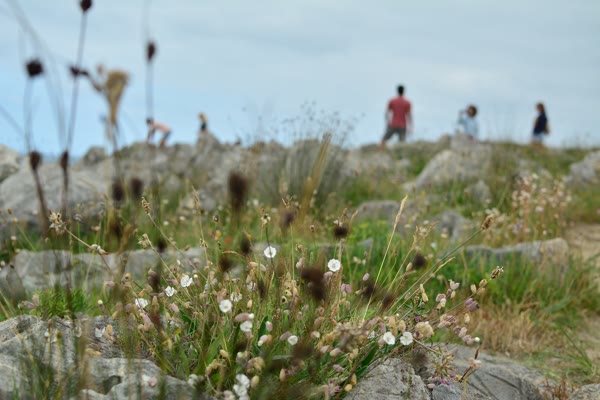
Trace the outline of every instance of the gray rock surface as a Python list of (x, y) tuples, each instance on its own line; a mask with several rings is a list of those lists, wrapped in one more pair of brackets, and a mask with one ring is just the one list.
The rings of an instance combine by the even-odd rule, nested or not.
[[(40, 252), (22, 251), (18, 253), (11, 263), (12, 267), (3, 268), (0, 272), (0, 294), (15, 301), (23, 300), (37, 290), (51, 288), (55, 283), (66, 284), (65, 272), (70, 264), (70, 283), (82, 289), (102, 287), (105, 281), (115, 280), (119, 281), (124, 272), (130, 272), (135, 279), (144, 279), (148, 270), (156, 267), (160, 260), (159, 256), (151, 250), (126, 251), (118, 257), (113, 254), (102, 255), (85, 253), (81, 254), (72, 254), (67, 251), (44, 251)], [(168, 264), (173, 264), (177, 259), (182, 263), (184, 270), (191, 271), (195, 264), (204, 265), (206, 261), (205, 248), (191, 248), (185, 251), (166, 251), (161, 258)]]
[(415, 373), (413, 367), (408, 363), (398, 358), (390, 358), (375, 366), (360, 380), (355, 388), (350, 392), (346, 398), (350, 400), (395, 400), (399, 399), (416, 400), (430, 400), (430, 394), (421, 377)]
[[(481, 367), (475, 370), (473, 374), (469, 376), (466, 387), (467, 399), (513, 400), (517, 399), (528, 400), (543, 400), (542, 392), (546, 383), (546, 377), (507, 358), (489, 355), (481, 352), (478, 357), (481, 362)], [(469, 367), (469, 359), (475, 355), (475, 349), (462, 346), (458, 346), (454, 351), (455, 355), (455, 366), (458, 373), (463, 374)], [(447, 391), (462, 394), (464, 388), (455, 384), (458, 388)], [(449, 400), (462, 399), (460, 396), (443, 398)]]
[(445, 232), (451, 240), (457, 241), (465, 237), (468, 233), (472, 232), (473, 224), (470, 220), (453, 210), (448, 210), (432, 218), (432, 221), (437, 222), (435, 229), (439, 232)]
[(0, 183), (19, 169), (19, 161), (20, 155), (15, 151), (1, 144), (0, 145)]
[[(44, 396), (79, 399), (111, 399), (115, 400), (136, 399), (180, 399), (207, 398), (200, 394), (195, 394), (193, 388), (185, 382), (163, 374), (159, 368), (150, 361), (142, 359), (124, 359), (115, 338), (105, 335), (98, 338), (95, 334), (95, 328), (104, 328), (113, 321), (103, 317), (91, 318), (84, 317), (75, 324), (69, 320), (54, 318), (44, 321), (32, 316), (23, 315), (0, 323), (0, 398), (40, 398), (39, 390), (44, 390)], [(48, 379), (57, 385), (45, 389), (37, 379)], [(77, 397), (74, 392), (77, 381), (83, 388)]]
[(600, 399), (600, 384), (590, 384), (582, 387), (570, 395), (569, 400), (596, 400)]
[(513, 259), (522, 257), (533, 261), (541, 268), (566, 268), (569, 264), (569, 246), (565, 240), (561, 238), (557, 238), (548, 240), (524, 243), (496, 248), (478, 245), (474, 246), (467, 246), (464, 251), (467, 257), (472, 258), (477, 258), (502, 263)]
[(477, 182), (468, 186), (465, 190), (467, 194), (472, 200), (478, 204), (483, 205), (487, 205), (491, 200), (491, 191), (487, 184), (481, 180), (478, 180)]
[(566, 180), (571, 187), (590, 187), (600, 185), (600, 150), (587, 155), (582, 161), (575, 163), (570, 166), (570, 173), (567, 177)]
[(433, 157), (416, 179), (414, 183), (414, 188), (419, 191), (434, 186), (442, 186), (456, 182), (466, 182), (478, 179), (488, 173), (491, 166), (491, 154), (493, 149), (490, 145), (467, 143), (463, 146), (454, 146), (454, 148), (444, 150)]
[[(6, 209), (10, 208), (13, 212), (13, 216), (26, 223), (37, 223), (37, 213), (39, 209), (39, 204), (32, 173), (29, 167), (23, 167), (0, 183), (0, 208)], [(70, 186), (68, 202), (69, 206), (72, 210), (86, 210), (81, 214), (93, 215), (101, 208), (105, 200), (102, 196), (109, 184), (101, 175), (91, 169), (77, 170), (72, 169), (70, 175)], [(42, 164), (39, 169), (40, 178), (45, 195), (46, 205), (49, 210), (60, 210), (63, 190), (63, 177), (61, 168), (56, 164)]]

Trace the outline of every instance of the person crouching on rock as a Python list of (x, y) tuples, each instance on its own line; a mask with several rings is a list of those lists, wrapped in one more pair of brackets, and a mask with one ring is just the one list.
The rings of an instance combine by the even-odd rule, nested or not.
[(477, 112), (478, 112), (476, 106), (472, 105), (469, 105), (466, 110), (459, 111), (459, 116), (457, 124), (456, 135), (466, 135), (469, 140), (473, 141), (477, 141), (479, 128), (478, 127), (478, 122), (476, 118)]
[(163, 136), (160, 141), (159, 145), (161, 148), (165, 147), (167, 140), (171, 133), (171, 128), (167, 125), (163, 123), (155, 121), (151, 118), (147, 118), (146, 122), (148, 127), (148, 131), (146, 143), (151, 143), (153, 139), (154, 135), (157, 129)]

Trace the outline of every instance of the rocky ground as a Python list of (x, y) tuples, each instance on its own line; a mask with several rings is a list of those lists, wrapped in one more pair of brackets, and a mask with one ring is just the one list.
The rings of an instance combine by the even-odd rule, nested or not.
[[(134, 393), (142, 393), (141, 398), (156, 398), (161, 377), (158, 367), (146, 360), (127, 360), (114, 344), (110, 335), (102, 331), (110, 322), (104, 319), (83, 317), (77, 327), (72, 321), (56, 319), (45, 321), (29, 316), (20, 316), (0, 323), (0, 373), (5, 383), (0, 385), (0, 399), (24, 396), (18, 389), (22, 378), (19, 366), (28, 366), (22, 355), (34, 350), (41, 352), (44, 366), (59, 375), (73, 374), (74, 354), (72, 349), (57, 351), (58, 343), (71, 343), (74, 336), (86, 338), (86, 358), (79, 362), (92, 373), (79, 392), (83, 399), (126, 399)], [(225, 196), (227, 175), (231, 169), (239, 169), (248, 173), (264, 193), (277, 192), (277, 178), (266, 182), (257, 178), (266, 171), (281, 171), (287, 178), (302, 168), (310, 170), (320, 146), (315, 140), (298, 143), (287, 149), (275, 143), (259, 144), (249, 148), (223, 144), (208, 136), (196, 145), (177, 145), (163, 150), (143, 144), (136, 144), (119, 152), (119, 162), (126, 180), (139, 177), (147, 187), (153, 185), (169, 191), (182, 191), (189, 180), (200, 186), (198, 193), (204, 211), (215, 210)], [(465, 385), (441, 385), (431, 390), (410, 364), (394, 358), (378, 363), (350, 394), (349, 399), (536, 399), (549, 398), (548, 382), (539, 374), (508, 359), (480, 353), (482, 365)], [(480, 178), (492, 169), (491, 159), (494, 148), (489, 144), (468, 145), (444, 142), (435, 144), (439, 150), (413, 180), (405, 181), (411, 167), (410, 162), (369, 148), (346, 150), (332, 146), (329, 150), (340, 181), (358, 175), (375, 180), (382, 174), (390, 175), (409, 192), (423, 191), (457, 182), (472, 182), (466, 191), (484, 207), (490, 196), (490, 189)], [(72, 255), (67, 252), (35, 252), (21, 251), (14, 259), (4, 260), (6, 267), (0, 271), (0, 294), (6, 298), (25, 300), (33, 292), (63, 279), (61, 273), (69, 262), (87, 266), (74, 278), (89, 285), (99, 285), (115, 276), (112, 272), (126, 269), (137, 276), (144, 276), (147, 266), (158, 261), (151, 251), (131, 251), (117, 256), (108, 254), (102, 262), (100, 256), (88, 254)], [(570, 226), (565, 237), (500, 247), (470, 246), (465, 249), (465, 257), (489, 257), (496, 260), (517, 255), (527, 257), (541, 264), (568, 268), (569, 256), (576, 252), (600, 266), (600, 225), (580, 224)], [(84, 218), (95, 218), (101, 210), (113, 183), (116, 164), (102, 149), (92, 149), (73, 167), (69, 204)], [(0, 208), (29, 228), (37, 223), (37, 200), (27, 159), (0, 145)], [(592, 187), (600, 184), (600, 151), (595, 151), (572, 165), (564, 181), (571, 187)], [(383, 219), (392, 225), (399, 206), (397, 201), (377, 199), (357, 206), (356, 220)], [(452, 209), (434, 216), (439, 228), (457, 242), (474, 224)], [(40, 170), (50, 210), (60, 205), (62, 181), (61, 170), (57, 165), (44, 164)], [(590, 320), (580, 339), (585, 342), (588, 356), (600, 365), (600, 318)], [(409, 201), (396, 230), (411, 233), (424, 202)], [(167, 398), (192, 398), (193, 390), (189, 383), (167, 377)], [(204, 248), (190, 248), (183, 254), (175, 253), (167, 255), (172, 259), (181, 258), (191, 266), (205, 258)], [(574, 400), (600, 399), (600, 385), (590, 385), (569, 397)], [(456, 347), (456, 364), (459, 370), (468, 368), (473, 349)], [(187, 195), (178, 205), (181, 216), (194, 211), (195, 206), (192, 195)], [(10, 221), (5, 218), (0, 224), (0, 238), (9, 234)], [(545, 173), (524, 161), (519, 169)], [(303, 165), (298, 164), (298, 153), (311, 154)], [(421, 144), (412, 144), (411, 151), (420, 151)], [(60, 363), (53, 357), (62, 352), (63, 356)]]

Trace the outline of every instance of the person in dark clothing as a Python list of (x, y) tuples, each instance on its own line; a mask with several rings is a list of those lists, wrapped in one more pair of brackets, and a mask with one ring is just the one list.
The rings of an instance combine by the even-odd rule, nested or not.
[(546, 115), (544, 104), (540, 102), (541, 103), (537, 103), (536, 108), (538, 112), (538, 115), (535, 120), (533, 129), (532, 138), (532, 144), (537, 145), (543, 145), (543, 139), (545, 135), (550, 133), (548, 119)]

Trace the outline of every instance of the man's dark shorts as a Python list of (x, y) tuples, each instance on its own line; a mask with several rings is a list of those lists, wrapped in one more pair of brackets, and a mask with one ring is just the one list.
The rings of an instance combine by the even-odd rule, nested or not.
[(384, 136), (383, 141), (385, 141), (389, 140), (392, 136), (396, 134), (399, 136), (399, 141), (404, 142), (406, 138), (406, 128), (404, 127), (396, 127), (388, 126), (388, 127)]

